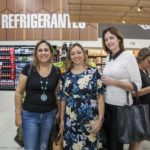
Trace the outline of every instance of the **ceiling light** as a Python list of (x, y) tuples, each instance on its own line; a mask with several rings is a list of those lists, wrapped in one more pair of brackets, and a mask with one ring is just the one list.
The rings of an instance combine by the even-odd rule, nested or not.
[(143, 6), (141, 6), (136, 9), (138, 10), (136, 11), (141, 12), (143, 8), (141, 7)]
[(124, 20), (122, 20), (122, 23), (125, 24), (127, 22)]

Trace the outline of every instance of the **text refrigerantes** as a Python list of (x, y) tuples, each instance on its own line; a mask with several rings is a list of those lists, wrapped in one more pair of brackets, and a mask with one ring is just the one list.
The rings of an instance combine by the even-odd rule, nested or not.
[(79, 23), (74, 22), (70, 22), (70, 19), (69, 14), (2, 14), (2, 27), (3, 29), (16, 28), (77, 28), (84, 29), (86, 26), (85, 22), (77, 22)]

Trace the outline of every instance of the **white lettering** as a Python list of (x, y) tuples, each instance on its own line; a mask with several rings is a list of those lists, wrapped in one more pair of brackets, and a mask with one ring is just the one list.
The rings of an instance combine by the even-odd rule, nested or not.
[(57, 28), (57, 18), (56, 14), (52, 14), (51, 23), (51, 28)]
[(8, 19), (9, 23), (8, 21), (9, 28), (14, 28), (13, 23), (14, 25), (14, 17), (13, 19), (14, 15), (13, 14), (9, 14)]
[(142, 29), (147, 30), (149, 30), (150, 29), (150, 25), (139, 25)]
[(31, 28), (31, 14), (27, 14), (27, 16), (26, 21), (27, 19), (26, 26), (27, 28)]
[(37, 28), (38, 27), (37, 24), (38, 26), (37, 19), (38, 18), (37, 14), (32, 14), (31, 17), (31, 28)]
[(79, 27), (80, 29), (84, 29), (86, 27), (86, 23), (84, 22), (79, 22)]
[(4, 15), (6, 14), (2, 15), (2, 28), (8, 28), (8, 15)]
[(71, 24), (69, 15), (67, 14), (65, 14), (67, 18), (68, 26), (68, 28), (71, 28)]
[(43, 14), (38, 14), (38, 28), (43, 28), (43, 22), (44, 22), (43, 18)]
[(50, 28), (50, 15), (48, 14), (44, 14), (43, 19), (44, 20), (43, 23), (43, 28)]
[(14, 19), (14, 28), (17, 28), (18, 26), (19, 21), (20, 21), (19, 17), (20, 15), (19, 14), (15, 14)]
[(27, 22), (29, 21), (27, 20), (26, 19), (26, 15), (25, 14), (21, 14), (20, 17), (20, 28), (27, 28), (26, 23)]
[(78, 26), (76, 22), (73, 22), (72, 25), (73, 28), (78, 28)]
[(3, 29), (16, 28), (77, 28), (84, 29), (86, 26), (87, 25), (83, 22), (76, 23), (76, 22), (71, 23), (70, 19), (69, 14), (55, 14), (51, 13), (53, 14), (3, 14), (1, 18), (2, 18), (1, 23), (2, 21), (2, 27)]
[(58, 15), (58, 28), (66, 28), (66, 15), (64, 14), (65, 15), (59, 14)]

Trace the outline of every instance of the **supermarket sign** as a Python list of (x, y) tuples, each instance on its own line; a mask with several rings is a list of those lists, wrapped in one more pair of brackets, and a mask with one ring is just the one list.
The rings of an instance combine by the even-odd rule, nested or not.
[(86, 27), (86, 23), (84, 22), (70, 22), (70, 18), (69, 14), (2, 14), (2, 21), (1, 19), (2, 25), (2, 29), (22, 28), (77, 28), (84, 29)]

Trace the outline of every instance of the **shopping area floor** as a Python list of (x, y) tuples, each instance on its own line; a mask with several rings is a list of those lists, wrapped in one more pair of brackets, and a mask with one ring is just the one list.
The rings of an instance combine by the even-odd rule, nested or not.
[[(24, 150), (19, 145), (15, 143), (13, 139), (16, 134), (16, 128), (14, 122), (14, 91), (0, 91), (0, 150)], [(143, 144), (143, 149), (150, 150), (150, 142), (145, 141)], [(125, 145), (125, 146), (124, 150), (127, 150), (128, 145)]]

